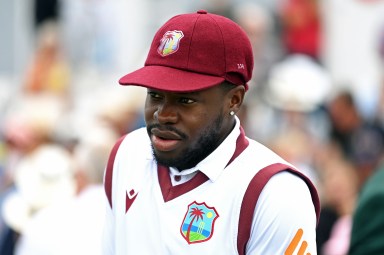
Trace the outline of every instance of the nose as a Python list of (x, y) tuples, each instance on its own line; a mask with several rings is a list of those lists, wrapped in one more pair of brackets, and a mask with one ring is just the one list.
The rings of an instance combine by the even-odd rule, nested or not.
[(164, 103), (160, 105), (159, 105), (157, 109), (154, 113), (154, 119), (158, 121), (161, 124), (173, 124), (177, 122), (178, 115), (177, 110), (175, 106), (168, 103)]

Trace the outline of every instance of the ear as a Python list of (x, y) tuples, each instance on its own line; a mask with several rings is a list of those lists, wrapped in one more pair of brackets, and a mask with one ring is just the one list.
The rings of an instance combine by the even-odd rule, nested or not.
[(233, 111), (236, 113), (239, 111), (244, 99), (245, 93), (245, 87), (241, 85), (239, 85), (230, 90), (227, 95), (229, 98), (229, 107), (228, 112)]

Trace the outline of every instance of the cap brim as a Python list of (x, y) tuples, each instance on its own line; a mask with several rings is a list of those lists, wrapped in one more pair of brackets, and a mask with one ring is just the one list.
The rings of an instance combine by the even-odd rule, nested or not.
[(164, 91), (175, 92), (190, 92), (197, 91), (209, 88), (222, 83), (225, 79), (222, 77), (208, 75), (191, 72), (173, 68), (162, 66), (146, 66), (122, 77), (118, 82), (122, 85), (133, 85), (145, 87)]

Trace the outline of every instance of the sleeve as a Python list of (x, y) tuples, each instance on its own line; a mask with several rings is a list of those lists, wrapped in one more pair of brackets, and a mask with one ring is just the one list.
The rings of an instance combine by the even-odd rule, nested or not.
[(316, 243), (316, 229), (317, 219), (315, 210), (310, 191), (304, 180), (294, 174), (284, 171), (272, 177), (263, 189), (257, 202), (252, 223), (251, 234), (246, 249), (246, 255), (261, 254), (283, 254), (287, 255), (300, 254), (317, 254)]

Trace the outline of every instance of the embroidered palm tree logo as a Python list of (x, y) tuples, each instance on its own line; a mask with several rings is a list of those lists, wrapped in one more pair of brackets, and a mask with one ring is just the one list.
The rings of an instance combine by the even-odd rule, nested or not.
[(165, 33), (160, 41), (160, 44), (157, 51), (161, 56), (166, 56), (175, 53), (179, 48), (180, 41), (184, 36), (182, 31), (172, 30), (174, 31), (168, 31)]
[(203, 242), (209, 240), (212, 236), (214, 228), (214, 224), (216, 220), (219, 216), (215, 208), (207, 206), (205, 203), (201, 203), (193, 202), (188, 206), (188, 210), (185, 216), (180, 230), (182, 235), (186, 241), (190, 244), (194, 243)]

